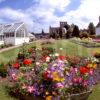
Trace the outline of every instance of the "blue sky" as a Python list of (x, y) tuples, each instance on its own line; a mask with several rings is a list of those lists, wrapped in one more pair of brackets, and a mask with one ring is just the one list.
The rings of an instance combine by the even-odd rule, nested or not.
[(98, 22), (98, 18), (100, 14), (100, 0), (0, 0), (0, 23), (9, 23), (18, 22), (22, 21), (26, 23), (28, 29), (35, 32), (41, 32), (42, 28), (43, 29), (48, 32), (48, 29), (50, 25), (53, 26), (57, 26), (59, 25), (59, 21), (67, 21), (69, 24), (74, 23), (78, 25), (79, 25), (80, 28), (86, 28), (91, 21), (94, 22), (95, 26)]

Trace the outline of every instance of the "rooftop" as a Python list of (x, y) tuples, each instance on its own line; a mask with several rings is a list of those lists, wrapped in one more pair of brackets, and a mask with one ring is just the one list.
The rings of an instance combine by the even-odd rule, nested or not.
[(6, 33), (10, 33), (15, 32), (18, 27), (21, 27), (19, 26), (23, 24), (23, 22), (21, 22), (19, 23), (8, 24), (2, 25), (4, 24), (0, 24), (0, 34)]

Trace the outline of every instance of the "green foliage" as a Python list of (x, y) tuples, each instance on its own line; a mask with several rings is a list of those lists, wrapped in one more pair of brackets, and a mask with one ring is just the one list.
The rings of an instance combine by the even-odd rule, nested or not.
[(90, 35), (86, 32), (81, 32), (80, 34), (80, 38), (88, 38), (89, 36)]
[(6, 77), (7, 71), (6, 67), (3, 62), (2, 64), (1, 62), (0, 67), (0, 76), (2, 77)]
[(94, 35), (95, 33), (95, 27), (93, 23), (91, 22), (88, 27), (89, 33), (90, 35)]
[(75, 24), (72, 34), (73, 37), (79, 37), (79, 35), (80, 31), (78, 26), (76, 25)]

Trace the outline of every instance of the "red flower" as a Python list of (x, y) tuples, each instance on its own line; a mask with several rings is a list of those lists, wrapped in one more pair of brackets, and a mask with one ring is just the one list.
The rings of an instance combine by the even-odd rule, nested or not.
[(50, 57), (46, 55), (47, 56), (43, 56), (42, 59), (44, 61), (45, 61), (50, 58)]
[(24, 65), (29, 65), (33, 62), (29, 59), (25, 59), (23, 62)]
[(61, 55), (57, 57), (59, 58), (57, 59), (64, 60), (65, 60), (65, 56)]
[(19, 68), (20, 66), (20, 64), (16, 62), (16, 64), (15, 62), (12, 66), (15, 68)]
[(43, 77), (46, 79), (48, 79), (49, 72), (47, 71), (43, 73)]
[(52, 79), (51, 75), (50, 77), (50, 72), (49, 71), (45, 71), (43, 74), (43, 78), (46, 80), (51, 81)]
[(85, 67), (80, 67), (80, 73), (83, 74), (90, 72), (89, 71), (89, 69)]

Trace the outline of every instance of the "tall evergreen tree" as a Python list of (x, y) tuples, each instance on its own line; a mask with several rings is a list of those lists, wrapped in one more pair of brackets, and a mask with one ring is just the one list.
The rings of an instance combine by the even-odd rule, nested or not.
[(91, 23), (93, 22), (89, 23), (88, 30), (90, 35), (94, 35), (95, 33), (95, 27), (93, 23)]
[(43, 29), (42, 30), (41, 34), (42, 33), (43, 36), (45, 33)]
[(62, 28), (59, 28), (59, 36), (61, 39), (63, 35)]
[(76, 25), (74, 25), (74, 28), (72, 34), (73, 37), (79, 37), (80, 31), (78, 26)]

